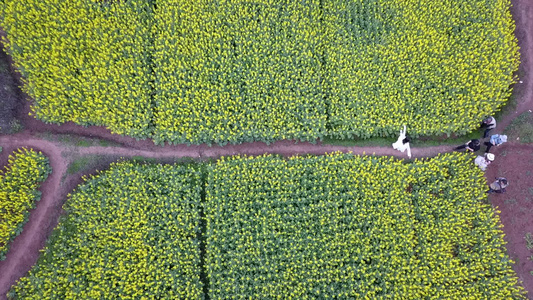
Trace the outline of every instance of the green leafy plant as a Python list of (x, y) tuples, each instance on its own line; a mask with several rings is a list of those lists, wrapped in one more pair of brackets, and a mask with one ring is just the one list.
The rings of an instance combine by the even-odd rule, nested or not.
[(24, 128), (24, 127), (19, 120), (15, 119), (10, 122), (10, 131), (12, 134), (17, 133), (23, 130)]
[(531, 233), (529, 232), (527, 233), (526, 233), (524, 238), (526, 241), (526, 245), (527, 249), (532, 250), (533, 248), (533, 237)]
[(517, 141), (521, 143), (533, 143), (533, 113), (526, 111), (516, 118), (513, 121), (506, 129), (506, 134), (509, 136), (510, 140)]
[(240, 156), (222, 158), (208, 169), (205, 212), (207, 226), (206, 259), (210, 299), (252, 298), (257, 299), (274, 298), (278, 295), (294, 299), (313, 298), (378, 299), (388, 295), (408, 299), (439, 298), (445, 299), (482, 298), (485, 294), (498, 298), (525, 298), (504, 246), (503, 234), (499, 220), (491, 206), (482, 202), (486, 197), (486, 184), (482, 172), (473, 166), (470, 155), (459, 153), (440, 155), (435, 158), (406, 164), (390, 158), (333, 153), (325, 156), (284, 158), (270, 155), (255, 157)]
[(4, 259), (9, 247), (10, 242), (22, 231), (22, 226), (26, 223), (29, 212), (35, 205), (36, 201), (40, 200), (40, 193), (37, 189), (41, 183), (45, 180), (51, 172), (48, 158), (41, 153), (31, 149), (21, 148), (9, 156), (8, 163), (5, 170), (0, 170), (0, 260)]
[(69, 196), (64, 206), (67, 215), (62, 218), (36, 266), (11, 289), (9, 296), (14, 298), (37, 299), (141, 298), (148, 295), (163, 299), (202, 299), (202, 283), (200, 279), (200, 254), (198, 240), (200, 215), (199, 210), (201, 197), (200, 172), (192, 166), (162, 165), (148, 165), (125, 161), (112, 164), (110, 169), (89, 177)]

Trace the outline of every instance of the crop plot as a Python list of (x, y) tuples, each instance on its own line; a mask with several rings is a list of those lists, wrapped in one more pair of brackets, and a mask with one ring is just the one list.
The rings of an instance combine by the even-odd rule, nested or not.
[(409, 126), (411, 136), (451, 134), (464, 134), (476, 128), (481, 117), (494, 113), (507, 101), (518, 65), (518, 48), (508, 0), (478, 1), (463, 0), (423, 1), (374, 0), (304, 1), (269, 0), (235, 1), (136, 0), (116, 1), (74, 0), (67, 7), (62, 0), (6, 0), (3, 6), (2, 26), (7, 34), (6, 46), (25, 79), (24, 90), (34, 99), (33, 114), (44, 122), (61, 123), (71, 121), (83, 125), (104, 125), (116, 133), (141, 138), (151, 138), (156, 143), (220, 144), (289, 139), (311, 141), (324, 137), (343, 138), (391, 137), (404, 123)]
[(434, 159), (405, 164), (390, 158), (357, 156), (336, 153), (318, 157), (294, 157), (287, 160), (274, 156), (222, 158), (209, 172), (206, 205), (207, 227), (207, 262), (210, 299), (245, 298), (274, 298), (280, 295), (294, 299), (317, 298), (395, 298), (418, 299), (426, 297), (447, 298), (523, 298), (506, 252), (498, 219), (491, 207), (480, 200), (486, 198), (484, 180), (481, 172), (472, 167), (471, 156), (457, 153), (438, 156)]
[(11, 291), (8, 296), (27, 299), (50, 299), (111, 298), (132, 299), (147, 295), (160, 298), (174, 298), (201, 299), (202, 291), (199, 266), (200, 254), (197, 237), (199, 232), (200, 172), (191, 166), (148, 165), (126, 162), (113, 164), (109, 170), (87, 179), (69, 198), (64, 207), (67, 213), (53, 233), (49, 243), (38, 263)]
[(4, 170), (0, 171), (0, 260), (5, 259), (5, 255), (8, 251), (10, 242), (21, 232), (24, 224), (27, 220), (29, 212), (40, 198), (40, 193), (37, 189), (42, 182), (47, 178), (51, 171), (47, 157), (40, 152), (29, 149), (21, 148), (9, 156), (8, 164)]

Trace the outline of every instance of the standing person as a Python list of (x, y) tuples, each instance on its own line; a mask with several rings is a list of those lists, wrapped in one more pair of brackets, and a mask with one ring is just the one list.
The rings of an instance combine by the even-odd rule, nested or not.
[(474, 162), (482, 171), (486, 171), (486, 169), (495, 158), (495, 155), (491, 153), (487, 153), (483, 156), (479, 156), (479, 154), (474, 161)]
[(483, 143), (487, 146), (486, 149), (485, 153), (489, 153), (491, 147), (494, 146), (498, 146), (506, 142), (507, 142), (507, 136), (505, 135), (494, 134), (496, 135), (492, 135), (489, 142), (487, 142)]
[(396, 142), (392, 144), (393, 148), (402, 152), (402, 153), (406, 150), (407, 150), (407, 154), (409, 158), (411, 158), (410, 143), (409, 145), (410, 139), (406, 134), (406, 126), (405, 124), (403, 130), (404, 131), (400, 130), (400, 134)]
[(495, 177), (496, 181), (495, 181), (489, 185), (489, 189), (488, 193), (504, 193), (507, 191), (504, 189), (508, 186), (508, 182), (506, 178), (504, 177)]
[(473, 139), (462, 145), (454, 148), (454, 150), (458, 150), (465, 149), (466, 147), (466, 151), (476, 152), (477, 151), (480, 149), (480, 141), (477, 139)]
[(483, 134), (482, 138), (484, 138), (488, 137), (488, 133), (493, 129), (496, 128), (496, 121), (494, 117), (490, 116), (483, 120), (481, 124), (481, 128), (485, 128), (484, 134)]

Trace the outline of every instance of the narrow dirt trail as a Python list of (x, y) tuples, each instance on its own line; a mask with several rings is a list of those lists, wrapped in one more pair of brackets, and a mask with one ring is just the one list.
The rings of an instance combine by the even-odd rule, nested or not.
[(507, 115), (502, 119), (498, 121), (498, 128), (502, 129), (507, 128), (516, 117), (525, 112), (533, 109), (533, 56), (533, 1), (529, 0), (511, 0), (512, 5), (511, 12), (514, 18), (516, 25), (515, 36), (517, 37), (520, 50), (520, 64), (518, 73), (519, 75), (519, 82), (514, 85), (514, 93), (517, 100), (517, 106), (514, 112)]
[[(60, 149), (51, 143), (40, 140), (28, 140), (15, 146), (16, 143), (9, 143), (10, 150), (15, 148), (24, 147), (38, 149), (49, 158), (52, 172), (39, 189), (42, 193), (41, 199), (30, 213), (29, 219), (20, 235), (16, 237), (11, 244), (10, 249), (5, 260), (0, 262), (0, 298), (4, 298), (9, 288), (35, 264), (39, 256), (39, 249), (43, 249), (48, 236), (58, 219), (49, 217), (55, 214), (51, 211), (61, 209), (60, 205), (62, 198), (61, 179), (67, 168), (67, 162), (62, 158)], [(5, 138), (1, 137), (2, 145)]]

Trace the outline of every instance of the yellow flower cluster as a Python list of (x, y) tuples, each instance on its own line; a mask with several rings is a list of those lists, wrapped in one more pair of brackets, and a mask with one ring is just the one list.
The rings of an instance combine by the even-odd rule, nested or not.
[(283, 139), (312, 140), (324, 136), (327, 118), (321, 83), (321, 63), (316, 51), (320, 43), (320, 13), (318, 0), (309, 2), (269, 0), (244, 1), (196, 2), (177, 0), (156, 0), (154, 66), (156, 81), (156, 98), (154, 139), (156, 143), (168, 141), (174, 143), (237, 143), (261, 140), (267, 142)]
[(155, 143), (233, 143), (287, 139), (313, 140), (327, 136), (345, 138), (395, 135), (401, 124), (408, 124), (412, 136), (468, 132), (475, 128), (482, 117), (492, 113), (503, 105), (510, 94), (509, 85), (514, 82), (513, 73), (518, 68), (518, 45), (513, 33), (514, 24), (509, 11), (510, 0), (479, 1), (461, 0), (343, 0), (335, 1), (229, 0), (207, 1), (169, 0), (133, 0), (123, 1), (73, 0), (66, 3), (62, 0), (4, 0), (2, 24), (8, 36), (7, 46), (25, 80), (25, 91), (35, 99), (34, 114), (44, 121), (57, 123), (70, 122), (108, 126), (113, 132), (141, 138), (152, 138)]
[(48, 159), (40, 152), (21, 148), (8, 157), (8, 164), (3, 171), (0, 171), (0, 260), (5, 259), (5, 255), (8, 250), (9, 244), (16, 236), (20, 234), (27, 219), (29, 213), (28, 211), (34, 207), (36, 201), (40, 200), (40, 193), (37, 189), (40, 183), (44, 181), (51, 172)]
[(55, 230), (39, 262), (8, 294), (9, 298), (26, 299), (193, 299), (202, 299), (202, 286), (199, 269), (200, 255), (197, 236), (199, 232), (200, 178), (200, 171), (194, 166), (148, 165), (125, 162), (113, 163), (109, 170), (89, 178), (70, 196), (64, 207), (67, 213)]
[(509, 10), (510, 0), (482, 1), (458, 0), (343, 0), (324, 2), (324, 65), (328, 106), (328, 135), (340, 138), (394, 136), (402, 124), (408, 124), (411, 136), (448, 134), (455, 133), (464, 134), (478, 128), (480, 119), (499, 109), (507, 100), (511, 93), (510, 85), (516, 81), (513, 74), (518, 68), (519, 58), (517, 41), (513, 33), (515, 26)]
[(75, 0), (66, 2), (61, 0), (3, 0), (1, 25), (6, 32), (8, 40), (4, 41), (24, 79), (24, 90), (34, 99), (33, 114), (44, 122), (59, 123), (70, 121), (84, 125), (105, 125), (115, 133), (145, 138), (150, 134), (150, 124), (152, 117), (152, 99), (151, 94), (153, 77), (150, 65), (150, 49), (151, 45), (149, 19), (150, 8), (147, 1), (121, 1)]
[(208, 172), (206, 192), (206, 260), (210, 299), (514, 299), (525, 298), (506, 252), (500, 223), (491, 206), (484, 203), (486, 186), (482, 173), (472, 164), (472, 156), (461, 153), (440, 155), (435, 158), (407, 164), (389, 157), (355, 156), (349, 154), (333, 153), (325, 156), (284, 158), (268, 155), (256, 157), (240, 156), (220, 159)]

